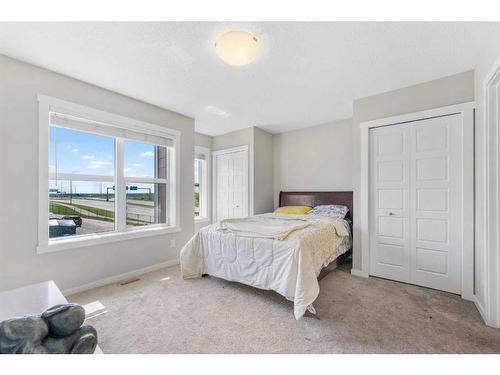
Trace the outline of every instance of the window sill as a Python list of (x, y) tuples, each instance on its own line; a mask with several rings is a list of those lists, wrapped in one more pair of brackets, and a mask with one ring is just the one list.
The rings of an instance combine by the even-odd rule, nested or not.
[(42, 254), (78, 248), (98, 245), (140, 238), (176, 233), (180, 232), (181, 228), (177, 226), (157, 226), (155, 227), (131, 230), (122, 232), (117, 232), (82, 236), (82, 237), (52, 240), (50, 244), (43, 246), (37, 246), (37, 254)]
[(196, 222), (194, 223), (209, 223), (210, 221), (210, 219), (206, 217), (202, 218), (195, 217), (194, 221)]

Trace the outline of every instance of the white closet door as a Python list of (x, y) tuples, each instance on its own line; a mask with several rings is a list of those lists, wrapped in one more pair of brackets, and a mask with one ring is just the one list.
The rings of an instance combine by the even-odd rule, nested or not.
[(459, 250), (461, 198), (460, 115), (447, 116), (378, 128), (370, 129), (370, 273), (373, 275), (456, 293), (461, 293), (461, 256)]
[(412, 214), (411, 236), (412, 240), (411, 249), (411, 282), (416, 284), (459, 294), (461, 293), (461, 258), (458, 243), (460, 237), (461, 187), (460, 123), (461, 119), (460, 115), (453, 115), (415, 122), (411, 127), (411, 159), (412, 171), (410, 184), (411, 208)]
[(371, 188), (370, 195), (371, 214), (370, 223), (371, 246), (370, 257), (371, 274), (377, 276), (405, 282), (409, 282), (410, 278), (409, 184), (409, 166), (410, 144), (408, 127), (403, 125), (395, 125), (375, 129), (370, 132), (370, 148), (371, 152), (370, 179)]
[(248, 216), (248, 151), (238, 151), (215, 156), (216, 160), (216, 175), (217, 182), (215, 187), (217, 196), (216, 202), (217, 206), (217, 220), (221, 220), (231, 218)]

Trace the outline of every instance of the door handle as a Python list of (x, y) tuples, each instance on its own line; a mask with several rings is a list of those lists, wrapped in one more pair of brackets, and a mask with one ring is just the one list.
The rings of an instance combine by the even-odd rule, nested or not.
[(395, 214), (393, 212), (388, 212), (390, 213), (387, 215), (392, 216)]

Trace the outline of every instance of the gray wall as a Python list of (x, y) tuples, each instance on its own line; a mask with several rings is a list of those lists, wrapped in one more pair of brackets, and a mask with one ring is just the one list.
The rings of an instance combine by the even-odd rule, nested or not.
[[(353, 117), (352, 128), (353, 150), (353, 162), (354, 218), (359, 217), (360, 199), (359, 200), (360, 177), (360, 123), (366, 121), (450, 105), (474, 101), (474, 71), (470, 71), (412, 86), (360, 99), (353, 101)], [(361, 249), (359, 221), (354, 219), (353, 232), (354, 236), (353, 251), (353, 268), (361, 269)]]
[(207, 148), (211, 150), (213, 147), (213, 137), (199, 133), (195, 132), (194, 135), (194, 142), (195, 146), (199, 146)]
[(274, 208), (273, 199), (273, 136), (269, 133), (259, 128), (254, 127), (254, 209), (254, 213), (257, 214), (272, 212)]
[[(2, 210), (0, 217), (0, 291), (40, 281), (54, 279), (61, 289), (76, 287), (101, 279), (178, 258), (179, 249), (193, 233), (193, 168), (194, 120), (180, 115), (56, 73), (5, 57), (0, 55), (0, 206)], [(144, 238), (38, 255), (36, 251), (37, 239), (38, 185), (38, 115), (37, 92), (98, 109), (176, 129), (181, 130), (180, 211), (182, 233)], [(176, 248), (170, 249), (170, 239), (176, 239)]]
[(274, 206), (278, 206), (279, 191), (318, 191), (353, 190), (353, 175), (352, 160), (353, 156), (352, 145), (352, 119), (347, 119), (308, 128), (273, 135), (274, 159)]
[[(243, 129), (221, 135), (213, 137), (213, 150), (215, 151), (245, 145), (249, 145), (250, 148), (253, 149), (253, 127)], [(253, 159), (253, 153), (252, 156)]]

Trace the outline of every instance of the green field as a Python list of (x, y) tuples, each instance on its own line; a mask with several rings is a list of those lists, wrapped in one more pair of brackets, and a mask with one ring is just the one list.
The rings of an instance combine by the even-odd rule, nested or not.
[(49, 207), (50, 212), (54, 214), (63, 215), (75, 215), (83, 217), (95, 217), (93, 216), (84, 214), (80, 211), (71, 207), (79, 208), (87, 211), (95, 215), (96, 218), (100, 220), (106, 220), (113, 221), (115, 212), (94, 207), (78, 204), (74, 204), (66, 203), (63, 205), (56, 202), (50, 202)]
[[(113, 211), (103, 209), (90, 206), (72, 203), (68, 203), (60, 204), (56, 202), (51, 201), (49, 204), (49, 211), (54, 214), (59, 215), (72, 215), (79, 216), (83, 218), (90, 218), (98, 220), (109, 221), (114, 221), (115, 216)], [(138, 225), (149, 224), (149, 222), (143, 220), (127, 218), (127, 224)], [(84, 210), (94, 215), (90, 215), (83, 213), (79, 210)]]
[(61, 215), (80, 215), (79, 212), (78, 212), (71, 208), (64, 205), (60, 205), (60, 204), (54, 202), (50, 202), (49, 205), (49, 211), (54, 214)]

